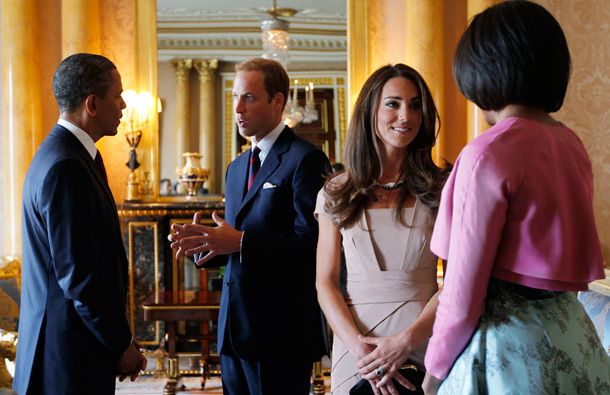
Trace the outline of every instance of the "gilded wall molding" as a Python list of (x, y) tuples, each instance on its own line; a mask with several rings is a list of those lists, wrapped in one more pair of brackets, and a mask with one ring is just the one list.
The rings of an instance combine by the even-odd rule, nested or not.
[[(162, 22), (181, 23), (195, 23), (203, 21), (215, 23), (223, 22), (260, 23), (261, 20), (268, 17), (267, 11), (268, 7), (244, 7), (236, 8), (230, 11), (174, 7), (163, 6), (162, 4), (167, 4), (169, 0), (165, 2), (161, 1), (157, 10), (157, 19)], [(340, 12), (326, 11), (322, 12), (315, 9), (308, 9), (307, 12), (298, 13), (289, 19), (292, 24), (314, 24), (318, 25), (333, 24), (346, 24), (346, 16), (343, 8)]]
[[(197, 37), (190, 36), (186, 37), (182, 35), (166, 35), (159, 38), (157, 43), (159, 50), (186, 49), (215, 50), (251, 50), (262, 51), (262, 41), (259, 37), (237, 36), (220, 38), (216, 35), (213, 37)], [(291, 52), (296, 51), (305, 51), (336, 52), (346, 57), (347, 45), (347, 40), (344, 38), (299, 38), (297, 39), (290, 39), (289, 46)]]
[(216, 212), (220, 214), (225, 212), (224, 210), (213, 208), (209, 209), (196, 209), (168, 210), (164, 209), (154, 210), (118, 210), (119, 217), (134, 216), (147, 216), (160, 217), (165, 216), (169, 214), (174, 215), (189, 215), (191, 216), (198, 212), (202, 213), (203, 216), (207, 215), (211, 216), (212, 212)]
[(225, 91), (224, 96), (224, 150), (225, 148), (224, 157), (224, 168), (225, 170), (234, 158), (235, 133), (236, 133), (234, 126), (232, 88), (233, 84), (232, 80), (225, 82), (225, 89), (232, 89), (228, 91)]
[(347, 131), (347, 113), (346, 98), (347, 96), (345, 88), (337, 88), (338, 95), (337, 96), (338, 107), (339, 129), (339, 140), (337, 145), (335, 146), (340, 147), (340, 151), (336, 157), (342, 159), (342, 155), (344, 148), (346, 139)]
[[(166, 26), (160, 21), (157, 31), (160, 34), (168, 36), (174, 34), (190, 33), (191, 34), (244, 33), (254, 33), (260, 36), (261, 29), (259, 25), (253, 26), (218, 26), (214, 27), (210, 26), (198, 26), (194, 27), (182, 26)], [(347, 33), (345, 29), (324, 29), (302, 28), (290, 28), (289, 32), (293, 34), (306, 35), (333, 36), (345, 36)]]

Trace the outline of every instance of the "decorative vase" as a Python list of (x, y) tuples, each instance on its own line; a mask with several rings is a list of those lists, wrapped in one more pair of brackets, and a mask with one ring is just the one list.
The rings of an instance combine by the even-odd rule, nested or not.
[(179, 181), (183, 183), (187, 189), (188, 193), (186, 200), (196, 200), (197, 191), (202, 187), (204, 182), (207, 180), (211, 170), (201, 168), (200, 161), (203, 156), (201, 154), (192, 152), (187, 152), (182, 154), (186, 161), (184, 168), (177, 168), (176, 171)]
[(127, 195), (126, 200), (131, 201), (135, 201), (140, 200), (140, 193), (139, 186), (140, 186), (136, 176), (135, 171), (133, 171), (129, 174), (128, 178), (127, 187)]

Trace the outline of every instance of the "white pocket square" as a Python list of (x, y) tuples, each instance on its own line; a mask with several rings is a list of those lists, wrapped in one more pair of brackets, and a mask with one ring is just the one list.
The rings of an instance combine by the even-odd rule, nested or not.
[(269, 182), (265, 182), (262, 189), (266, 189), (275, 188), (278, 186)]

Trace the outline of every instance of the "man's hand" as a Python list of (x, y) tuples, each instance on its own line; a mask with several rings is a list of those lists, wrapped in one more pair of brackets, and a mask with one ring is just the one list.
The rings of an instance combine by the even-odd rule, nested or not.
[(139, 374), (140, 370), (144, 370), (147, 365), (147, 359), (139, 350), (139, 344), (134, 339), (125, 352), (121, 356), (118, 361), (117, 366), (120, 376), (119, 380), (122, 381), (127, 377), (131, 376), (130, 378), (132, 382), (135, 381)]
[[(184, 225), (177, 224), (173, 224), (171, 228), (176, 232), (168, 235), (168, 239), (171, 243), (171, 248), (177, 250), (176, 254), (176, 258), (179, 259), (186, 255), (184, 251), (197, 247), (199, 244), (194, 240), (191, 245), (188, 242), (180, 243), (181, 240), (187, 237), (196, 236), (202, 234), (199, 232), (189, 231), (185, 229)], [(193, 224), (199, 224), (200, 222), (201, 216), (200, 212), (195, 212), (193, 219)]]
[(214, 212), (211, 217), (218, 226), (216, 227), (211, 227), (199, 224), (199, 213), (196, 213), (192, 224), (187, 224), (182, 226), (177, 224), (172, 225), (172, 229), (177, 232), (168, 236), (172, 244), (172, 248), (178, 249), (176, 256), (178, 259), (183, 255), (189, 255), (208, 253), (195, 263), (198, 267), (203, 265), (212, 258), (218, 255), (225, 255), (240, 251), (241, 240), (243, 232), (235, 229), (222, 219)]

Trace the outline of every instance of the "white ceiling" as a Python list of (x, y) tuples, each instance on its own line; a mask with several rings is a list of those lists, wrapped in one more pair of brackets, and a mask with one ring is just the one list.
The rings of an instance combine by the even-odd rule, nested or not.
[[(263, 19), (268, 19), (269, 15), (265, 11), (273, 6), (273, 0), (157, 0), (157, 19), (158, 57), (161, 62), (177, 58), (216, 58), (222, 61), (234, 62), (253, 56), (260, 56), (262, 49), (260, 24)], [(294, 8), (299, 12), (289, 18), (290, 50), (291, 62), (335, 63), (346, 64), (347, 50), (346, 0), (277, 0), (277, 8)]]
[[(157, 0), (157, 7), (159, 10), (164, 9), (180, 9), (192, 11), (200, 11), (230, 13), (239, 12), (249, 9), (256, 9), (265, 10), (270, 8), (274, 5), (272, 0), (171, 0)], [(341, 14), (345, 17), (347, 10), (347, 0), (277, 0), (277, 8), (291, 8), (303, 11), (300, 13), (312, 13), (330, 15)]]

